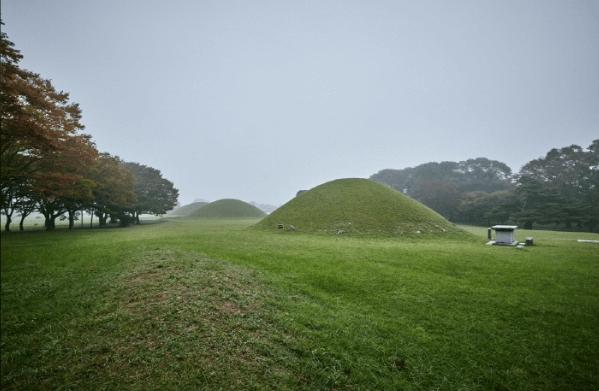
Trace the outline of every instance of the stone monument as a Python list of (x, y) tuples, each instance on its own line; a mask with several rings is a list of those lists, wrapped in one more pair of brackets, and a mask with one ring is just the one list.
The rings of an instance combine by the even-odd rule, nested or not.
[(514, 231), (519, 226), (497, 225), (490, 228), (496, 231), (495, 237), (496, 237), (495, 241), (491, 241), (486, 244), (491, 245), (515, 246), (519, 243), (515, 239)]

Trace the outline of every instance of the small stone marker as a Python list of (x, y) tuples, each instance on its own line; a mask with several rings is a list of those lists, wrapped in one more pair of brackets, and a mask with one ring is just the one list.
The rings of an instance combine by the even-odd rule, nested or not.
[(525, 245), (528, 246), (532, 246), (533, 244), (533, 238), (531, 237), (527, 237), (526, 240)]
[(278, 224), (277, 228), (280, 229), (284, 229), (284, 225), (282, 224)]

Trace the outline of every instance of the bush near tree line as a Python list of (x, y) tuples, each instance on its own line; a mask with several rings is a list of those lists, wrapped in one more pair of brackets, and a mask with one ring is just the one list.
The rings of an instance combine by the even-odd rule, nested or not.
[(3, 31), (0, 38), (1, 71), (0, 112), (1, 117), (0, 138), (0, 161), (1, 165), (0, 188), (0, 207), (2, 214), (6, 216), (5, 230), (9, 232), (13, 214), (21, 215), (20, 227), (22, 231), (24, 219), (34, 211), (38, 211), (45, 216), (45, 229), (54, 229), (56, 217), (69, 218), (69, 229), (73, 229), (75, 220), (80, 211), (87, 211), (98, 216), (101, 226), (105, 225), (108, 217), (120, 221), (122, 227), (134, 221), (139, 223), (139, 213), (163, 214), (177, 205), (178, 191), (171, 182), (163, 178), (159, 170), (136, 163), (123, 162), (119, 157), (97, 151), (90, 135), (78, 133), (85, 128), (81, 123), (81, 111), (77, 103), (69, 103), (69, 93), (57, 92), (49, 80), (43, 79), (40, 75), (20, 68), (18, 64), (23, 57)]
[(523, 166), (517, 174), (513, 174), (508, 166), (498, 161), (481, 158), (458, 162), (428, 163), (400, 170), (384, 169), (369, 178), (394, 188), (418, 200), (452, 221), (480, 225), (489, 225), (507, 223), (516, 224), (526, 229), (532, 229), (533, 224), (558, 226), (562, 224), (566, 230), (585, 227), (592, 232), (599, 222), (599, 138), (586, 149), (576, 145), (551, 150), (543, 157), (532, 160)]

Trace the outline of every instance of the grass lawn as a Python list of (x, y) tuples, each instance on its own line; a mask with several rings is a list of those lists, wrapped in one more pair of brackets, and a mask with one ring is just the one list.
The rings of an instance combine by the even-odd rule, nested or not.
[(580, 239), (599, 240), (599, 234), (516, 230), (517, 241), (533, 236), (535, 246), (519, 249), (486, 245), (486, 229), (465, 227), (469, 234), (390, 237), (312, 234), (281, 231), (268, 232), (245, 229), (256, 221), (175, 220), (127, 228), (2, 234), (1, 385), (3, 390), (55, 389), (358, 390), (597, 390), (599, 385), (599, 244), (576, 242)]

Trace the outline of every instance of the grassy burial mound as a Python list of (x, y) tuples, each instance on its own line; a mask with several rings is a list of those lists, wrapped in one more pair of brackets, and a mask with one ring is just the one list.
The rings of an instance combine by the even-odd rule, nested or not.
[(188, 215), (191, 218), (229, 218), (233, 219), (242, 218), (260, 218), (265, 217), (266, 213), (252, 205), (242, 201), (234, 199), (222, 199), (203, 206)]
[(440, 215), (422, 204), (391, 188), (371, 180), (355, 179), (340, 179), (325, 183), (299, 195), (256, 224), (255, 228), (276, 229), (279, 224), (283, 224), (286, 230), (291, 224), (297, 231), (331, 231), (349, 233), (354, 232), (371, 233), (384, 232), (396, 234), (426, 234), (460, 230)]
[(193, 202), (193, 203), (185, 205), (179, 208), (175, 209), (169, 213), (168, 214), (169, 217), (186, 216), (188, 216), (199, 208), (203, 206), (209, 204), (206, 202)]

